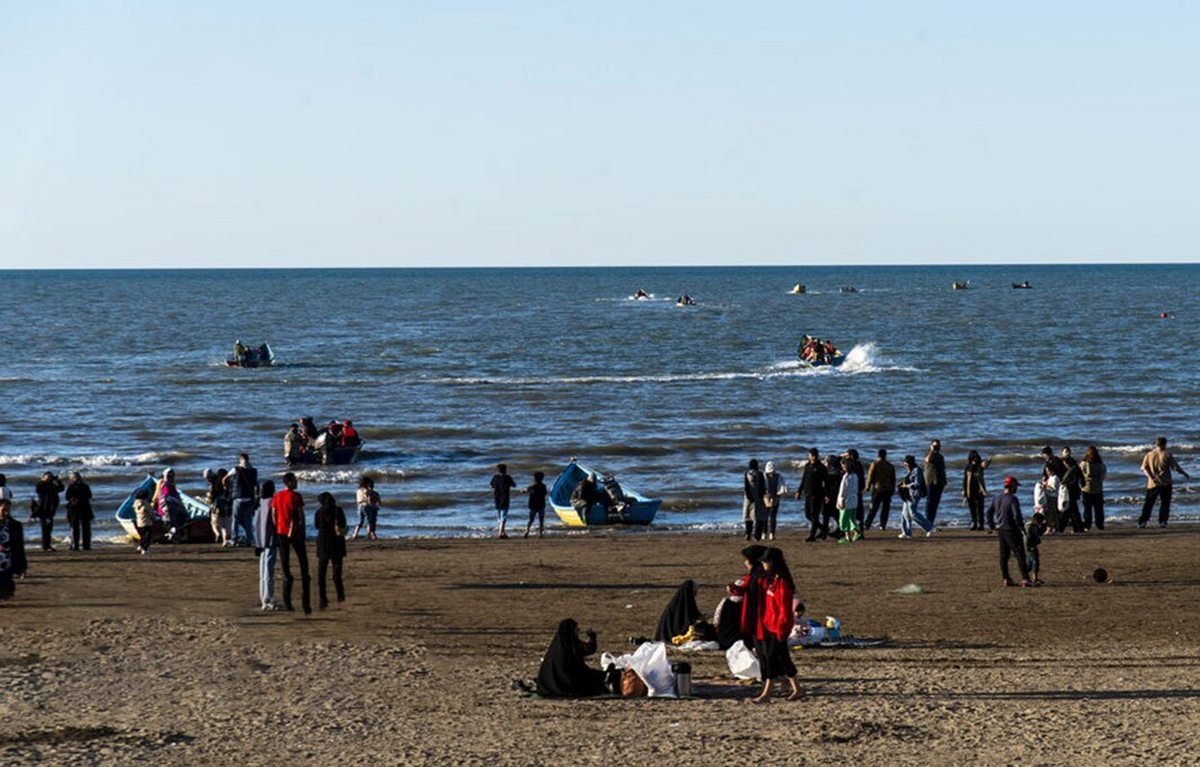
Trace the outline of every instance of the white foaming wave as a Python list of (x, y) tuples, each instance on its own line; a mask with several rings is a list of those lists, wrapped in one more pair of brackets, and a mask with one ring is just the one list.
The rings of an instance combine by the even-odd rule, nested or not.
[(301, 469), (293, 472), (298, 479), (309, 482), (324, 484), (357, 484), (360, 478), (364, 472), (356, 470)]
[(873, 341), (854, 346), (845, 356), (845, 359), (839, 369), (844, 374), (854, 375), (855, 374), (897, 371), (904, 372), (919, 372), (918, 368), (907, 366), (900, 366), (893, 364), (879, 352), (877, 345)]
[(180, 451), (153, 451), (132, 455), (109, 454), (105, 455), (79, 456), (39, 455), (34, 454), (0, 455), (0, 465), (43, 465), (60, 466), (77, 465), (93, 468), (123, 466), (138, 466), (162, 464), (190, 457), (191, 454)]
[[(1097, 447), (1101, 453), (1108, 452), (1124, 454), (1138, 454), (1148, 452), (1153, 449), (1154, 445), (1150, 444), (1143, 444), (1141, 445), (1119, 445), (1109, 446), (1101, 445)], [(1197, 450), (1197, 446), (1189, 443), (1184, 443), (1180, 444), (1169, 444), (1167, 449), (1171, 451), (1190, 452)]]

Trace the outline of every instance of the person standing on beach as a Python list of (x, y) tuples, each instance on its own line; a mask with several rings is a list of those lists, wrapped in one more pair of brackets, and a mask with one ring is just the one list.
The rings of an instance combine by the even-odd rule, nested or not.
[(862, 529), (870, 529), (877, 515), (879, 516), (881, 530), (886, 530), (886, 526), (889, 516), (892, 499), (896, 486), (896, 474), (895, 467), (887, 460), (887, 450), (880, 448), (876, 460), (869, 465), (866, 477), (866, 484), (870, 491), (870, 502), (869, 513)]
[(1072, 456), (1070, 447), (1064, 446), (1061, 451), (1059, 460), (1063, 468), (1063, 472), (1060, 488), (1060, 508), (1065, 512), (1060, 519), (1060, 533), (1069, 522), (1074, 533), (1082, 533), (1085, 529), (1080, 515), (1081, 475), (1078, 464)]
[(840, 514), (836, 503), (840, 492), (843, 473), (841, 460), (833, 455), (828, 455), (824, 458), (826, 471), (825, 494), (823, 501), (823, 526), (825, 530), (830, 531), (830, 535), (837, 540), (842, 539), (842, 532), (840, 528)]
[(538, 471), (533, 474), (533, 483), (520, 492), (528, 495), (528, 502), (529, 516), (524, 534), (525, 539), (529, 537), (535, 517), (538, 523), (538, 538), (542, 538), (544, 534), (544, 524), (548, 490), (544, 482), (544, 472)]
[(12, 500), (3, 496), (0, 500), (0, 599), (7, 599), (15, 594), (15, 580), (25, 580), (27, 569), (27, 561), (23, 525), (11, 516)]
[(359, 484), (356, 494), (356, 502), (358, 513), (358, 521), (351, 537), (355, 541), (359, 536), (361, 529), (366, 525), (368, 540), (377, 540), (376, 533), (378, 514), (381, 503), (379, 495), (375, 490), (375, 484), (373, 479), (364, 474), (360, 478)]
[(769, 702), (775, 678), (782, 676), (788, 680), (792, 690), (787, 700), (797, 700), (802, 696), (797, 681), (797, 670), (791, 657), (787, 642), (795, 623), (794, 601), (795, 585), (783, 555), (778, 548), (769, 548), (761, 560), (762, 573), (759, 590), (761, 601), (755, 636), (755, 653), (759, 660), (761, 675), (764, 684), (762, 692), (749, 701), (758, 704)]
[(7, 485), (7, 480), (5, 474), (0, 474), (0, 500), (6, 500), (13, 501), (13, 494), (11, 489)]
[(46, 471), (35, 487), (34, 516), (40, 521), (42, 550), (48, 552), (55, 551), (52, 544), (54, 517), (60, 504), (59, 494), (63, 489), (63, 484), (52, 472)]
[(338, 602), (345, 601), (345, 592), (342, 575), (344, 559), (346, 555), (346, 542), (347, 522), (342, 508), (338, 506), (332, 494), (324, 491), (318, 497), (318, 508), (314, 516), (314, 527), (316, 531), (316, 546), (318, 561), (318, 609), (325, 610), (328, 606), (326, 583), (326, 575), (332, 563), (332, 577)]
[(204, 470), (202, 475), (208, 486), (205, 498), (210, 510), (210, 525), (214, 535), (215, 541), (218, 545), (232, 546), (232, 519), (227, 502), (225, 491), (224, 475), (210, 468)]
[(962, 496), (968, 506), (971, 522), (970, 531), (985, 531), (985, 505), (988, 495), (985, 479), (985, 470), (990, 464), (990, 460), (984, 460), (976, 450), (970, 450), (968, 457), (967, 464), (964, 470)]
[(765, 484), (764, 489), (764, 508), (766, 515), (766, 535), (771, 540), (775, 540), (777, 523), (777, 517), (783, 493), (787, 492), (787, 488), (783, 481), (782, 475), (776, 472), (774, 462), (768, 461), (765, 468), (764, 477)]
[(164, 471), (162, 479), (157, 483), (153, 501), (158, 515), (165, 520), (169, 527), (167, 538), (168, 542), (177, 543), (184, 542), (187, 538), (187, 513), (177, 486), (174, 468), (169, 468)]
[(510, 492), (516, 485), (512, 477), (508, 474), (506, 464), (498, 464), (496, 473), (491, 480), (490, 485), (493, 495), (494, 504), (498, 521), (498, 538), (507, 540), (506, 525), (510, 502)]
[(756, 459), (750, 459), (747, 470), (743, 477), (744, 498), (743, 503), (743, 520), (746, 540), (762, 540), (765, 528), (766, 515), (764, 505), (765, 479)]
[(1141, 464), (1141, 471), (1147, 479), (1147, 489), (1142, 511), (1138, 524), (1138, 528), (1145, 528), (1150, 518), (1155, 502), (1159, 502), (1159, 526), (1164, 529), (1168, 523), (1172, 493), (1172, 470), (1187, 478), (1191, 478), (1180, 466), (1176, 460), (1167, 450), (1167, 438), (1158, 436), (1154, 449), (1145, 455)]
[(855, 504), (855, 499), (858, 495), (858, 476), (854, 469), (854, 460), (848, 456), (842, 459), (843, 472), (837, 496), (836, 506), (839, 513), (839, 528), (843, 534), (839, 543), (848, 544), (860, 539), (862, 535), (858, 528)]
[(925, 516), (931, 524), (935, 524), (937, 513), (947, 480), (944, 457), (941, 452), (941, 441), (935, 438), (931, 443), (930, 448), (924, 459), (924, 479), (928, 494)]
[(1004, 481), (1004, 493), (993, 498), (988, 512), (989, 526), (996, 529), (999, 542), (999, 555), (1003, 586), (1008, 587), (1013, 585), (1009, 570), (1009, 557), (1015, 556), (1021, 576), (1020, 585), (1024, 587), (1033, 586), (1029, 574), (1027, 557), (1023, 540), (1025, 527), (1017, 494), (1019, 482), (1014, 476), (1007, 476)]
[(278, 539), (278, 548), (283, 579), (284, 610), (293, 611), (292, 594), (294, 579), (291, 568), (291, 556), (295, 554), (300, 572), (302, 592), (302, 607), (305, 615), (311, 614), (311, 584), (305, 542), (306, 534), (303, 497), (297, 491), (298, 482), (294, 473), (288, 472), (283, 476), (284, 489), (274, 495), (271, 505), (273, 521)]
[(1094, 522), (1096, 529), (1103, 531), (1105, 523), (1104, 512), (1104, 493), (1103, 484), (1107, 471), (1106, 467), (1096, 447), (1092, 445), (1087, 448), (1083, 459), (1079, 465), (1081, 477), (1081, 495), (1083, 510), (1083, 524), (1086, 529), (1090, 529)]
[(71, 526), (71, 551), (83, 550), (88, 552), (91, 548), (91, 542), (92, 536), (91, 525), (94, 518), (94, 512), (92, 504), (93, 495), (91, 490), (78, 471), (72, 471), (69, 476), (69, 482), (64, 495), (66, 503), (68, 520)]
[(916, 457), (908, 454), (903, 461), (905, 474), (898, 486), (898, 493), (902, 502), (901, 532), (898, 538), (907, 539), (912, 537), (912, 526), (914, 522), (925, 531), (927, 538), (933, 534), (934, 527), (921, 511), (921, 503), (927, 493), (922, 470), (918, 467)]
[(149, 491), (145, 489), (138, 489), (134, 496), (133, 510), (138, 542), (137, 550), (139, 554), (145, 555), (149, 554), (152, 536), (155, 515)]
[(865, 478), (865, 471), (857, 450), (849, 447), (844, 456), (849, 459), (849, 470), (856, 475), (857, 481), (856, 495), (854, 501), (854, 506), (856, 529), (860, 537), (862, 537), (865, 518), (863, 496), (866, 485)]
[(811, 525), (810, 535), (804, 540), (811, 543), (819, 537), (823, 539), (827, 537), (828, 531), (822, 524), (827, 473), (820, 460), (819, 451), (812, 447), (808, 452), (808, 457), (803, 469), (799, 486), (796, 491), (796, 499), (803, 501), (805, 514)]
[(240, 453), (238, 464), (225, 477), (226, 496), (231, 502), (233, 537), (236, 541), (239, 537), (247, 547), (253, 544), (255, 537), (253, 520), (259, 490), (257, 469), (252, 466), (248, 453)]
[(275, 568), (278, 555), (279, 539), (275, 527), (271, 522), (271, 507), (275, 491), (275, 483), (269, 479), (263, 481), (260, 490), (260, 498), (254, 519), (254, 545), (259, 558), (259, 586), (260, 608), (266, 611), (275, 609), (274, 600)]

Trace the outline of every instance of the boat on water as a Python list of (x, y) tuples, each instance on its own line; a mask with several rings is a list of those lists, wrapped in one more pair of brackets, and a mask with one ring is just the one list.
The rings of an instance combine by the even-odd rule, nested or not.
[(804, 294), (807, 292), (806, 286), (802, 283), (798, 283), (791, 289), (790, 293), (795, 295)]
[(957, 290), (966, 290), (970, 288), (970, 281), (968, 280), (962, 282), (958, 281), (952, 282), (952, 289)]
[(612, 505), (597, 502), (581, 513), (571, 502), (572, 492), (591, 473), (598, 477), (598, 486), (602, 493), (616, 482), (612, 475), (592, 470), (573, 459), (556, 480), (549, 494), (549, 499), (552, 507), (564, 524), (570, 527), (584, 527), (622, 525), (648, 525), (652, 523), (662, 503), (662, 499), (651, 499), (620, 484), (619, 491), (626, 500), (626, 504), (619, 510)]
[(804, 335), (798, 345), (797, 350), (797, 358), (800, 363), (809, 367), (838, 367), (846, 360), (841, 350), (834, 347), (831, 354), (827, 348), (828, 344), (808, 335)]
[(634, 294), (630, 296), (631, 299), (641, 301), (650, 300), (653, 298), (653, 294), (647, 293), (644, 289), (638, 288)]
[(322, 452), (319, 445), (317, 450), (303, 452), (289, 460), (285, 457), (285, 461), (289, 466), (300, 465), (348, 465), (357, 462), (362, 448), (362, 441), (352, 446), (338, 446), (329, 450), (327, 455)]
[(275, 355), (269, 344), (264, 343), (256, 347), (244, 347), (243, 353), (239, 356), (225, 360), (227, 367), (236, 368), (254, 368), (272, 366), (276, 360)]
[[(180, 536), (181, 542), (211, 543), (215, 540), (210, 521), (210, 509), (207, 504), (181, 491), (180, 496), (185, 508), (188, 518), (186, 529)], [(133, 489), (115, 513), (115, 518), (131, 539), (137, 541), (136, 520), (133, 508), (136, 494), (141, 490), (146, 490), (152, 498), (159, 479), (150, 472), (142, 483)], [(158, 518), (152, 523), (152, 543), (165, 540), (170, 526)]]
[(1011, 287), (1014, 289), (1032, 289), (1032, 285), (1027, 281), (1019, 283), (1011, 283)]
[(858, 293), (859, 291), (856, 287), (852, 286), (842, 286), (839, 290), (840, 293), (852, 294), (853, 293)]
[(695, 300), (691, 298), (687, 293), (677, 299), (676, 303), (676, 307), (691, 307), (696, 305)]

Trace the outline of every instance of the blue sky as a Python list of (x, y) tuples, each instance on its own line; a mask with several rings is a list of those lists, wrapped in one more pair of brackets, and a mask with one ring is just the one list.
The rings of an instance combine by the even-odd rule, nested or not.
[(60, 267), (357, 266), (646, 264), (967, 263), (1038, 261), (1195, 261), (1200, 253), (1200, 44), (1200, 6), (1183, 2), (764, 2), (755, 4), (608, 2), (72, 2), (0, 0), (0, 268)]

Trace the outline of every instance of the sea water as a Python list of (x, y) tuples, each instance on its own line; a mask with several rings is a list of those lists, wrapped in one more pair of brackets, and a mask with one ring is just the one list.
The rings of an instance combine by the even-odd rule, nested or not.
[[(655, 529), (736, 529), (740, 520), (742, 471), (748, 459), (774, 460), (794, 489), (804, 451), (857, 449), (868, 462), (884, 446), (897, 464), (904, 454), (923, 455), (931, 438), (942, 439), (951, 481), (938, 520), (962, 525), (961, 468), (970, 448), (993, 460), (987, 484), (995, 492), (1008, 472), (1024, 480), (1027, 509), (1042, 445), (1099, 446), (1109, 466), (1108, 516), (1126, 522), (1136, 516), (1144, 486), (1137, 463), (1156, 435), (1167, 435), (1179, 460), (1200, 475), (1200, 265), (936, 267), (6, 272), (3, 370), (0, 374), (0, 462), (23, 517), (40, 471), (82, 469), (97, 495), (97, 535), (116, 536), (111, 512), (148, 471), (175, 466), (185, 489), (203, 492), (202, 469), (233, 466), (240, 451), (249, 452), (264, 478), (282, 474), (282, 434), (297, 417), (353, 419), (367, 443), (358, 465), (299, 470), (304, 494), (332, 491), (353, 520), (354, 490), (361, 471), (374, 475), (385, 505), (379, 520), (384, 535), (480, 535), (495, 523), (487, 484), (497, 462), (507, 462), (521, 487), (540, 469), (551, 483), (572, 455), (664, 503)], [(841, 368), (810, 369), (796, 362), (796, 345), (804, 333), (831, 340), (847, 353)], [(236, 340), (272, 344), (280, 364), (269, 369), (228, 369), (223, 362)], [(1174, 518), (1195, 518), (1200, 510), (1196, 486), (1178, 478)], [(783, 524), (801, 522), (800, 506), (788, 498), (780, 514)], [(698, 301), (692, 308), (674, 306), (683, 292)], [(654, 294), (651, 301), (629, 299), (638, 287)], [(513, 517), (523, 518), (522, 498), (514, 495)], [(971, 280), (970, 290), (951, 290), (954, 280)], [(797, 281), (808, 285), (805, 295), (788, 294)], [(1009, 284), (1025, 279), (1033, 290), (1013, 290)]]

